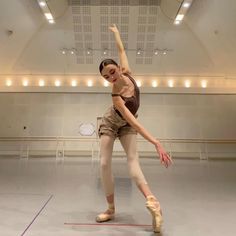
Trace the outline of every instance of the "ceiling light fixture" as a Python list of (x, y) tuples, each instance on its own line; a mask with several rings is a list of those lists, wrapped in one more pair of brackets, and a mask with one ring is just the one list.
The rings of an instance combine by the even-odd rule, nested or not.
[(159, 54), (159, 50), (157, 49), (155, 49), (154, 52), (155, 55), (158, 55)]
[(74, 55), (78, 54), (77, 53), (77, 49), (75, 48), (69, 48), (71, 49), (67, 48), (63, 48), (60, 50), (63, 55), (69, 54)]
[(103, 52), (104, 55), (107, 55), (108, 51), (107, 49), (104, 49)]
[(142, 50), (140, 49), (137, 50), (137, 55), (141, 55)]
[(70, 51), (70, 52), (72, 55), (76, 54), (76, 49), (74, 48), (73, 47)]
[(42, 7), (46, 6), (46, 5), (45, 1), (39, 1), (39, 5)]
[(44, 13), (45, 16), (47, 20), (53, 20), (53, 17), (51, 13)]
[(174, 50), (172, 49), (165, 48), (163, 49), (158, 49), (158, 48), (154, 50), (154, 55), (166, 55), (168, 51), (169, 52)]
[(49, 19), (51, 20), (48, 20), (50, 24), (54, 24), (55, 23), (54, 19)]
[(186, 8), (190, 7), (191, 4), (189, 2), (185, 2), (184, 4), (183, 2), (183, 7)]
[(54, 24), (55, 22), (52, 14), (49, 7), (48, 6), (46, 1), (44, 0), (37, 0), (38, 3), (43, 13), (50, 24)]
[(64, 56), (67, 52), (67, 49), (65, 48), (64, 47), (61, 51), (61, 52)]
[(176, 15), (174, 22), (175, 25), (179, 25), (181, 23), (185, 16), (193, 1), (194, 0), (183, 0), (181, 4)]
[(179, 14), (177, 15), (175, 20), (180, 22), (181, 21), (183, 20), (184, 16), (184, 14)]
[(88, 48), (87, 51), (87, 55), (91, 55), (92, 53), (92, 49)]

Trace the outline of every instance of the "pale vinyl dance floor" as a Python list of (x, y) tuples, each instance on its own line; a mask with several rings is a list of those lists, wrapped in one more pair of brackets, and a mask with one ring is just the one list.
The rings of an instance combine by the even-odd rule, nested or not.
[[(99, 166), (97, 162), (91, 163), (90, 157), (78, 158), (67, 158), (64, 163), (60, 162), (56, 163), (54, 158), (31, 158), (27, 161), (14, 158), (2, 158), (0, 160), (0, 236), (72, 236), (95, 235), (125, 235), (129, 236), (136, 235), (155, 235), (151, 228), (151, 217), (145, 207), (145, 200), (129, 177), (125, 158), (113, 158), (113, 170), (115, 177), (116, 208), (117, 212), (115, 220), (106, 224), (96, 224), (95, 219), (96, 215), (107, 208), (99, 179)], [(169, 169), (165, 169), (156, 158), (141, 158), (140, 162), (144, 173), (152, 190), (159, 199), (163, 210), (164, 220), (162, 235), (169, 236), (212, 236), (236, 236), (236, 161), (211, 161), (189, 160), (175, 160), (175, 164)]]

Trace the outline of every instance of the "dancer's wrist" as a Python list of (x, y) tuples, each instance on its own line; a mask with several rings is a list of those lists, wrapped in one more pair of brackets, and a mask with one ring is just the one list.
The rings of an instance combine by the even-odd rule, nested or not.
[(155, 140), (155, 146), (158, 148), (162, 147), (161, 146), (161, 144), (159, 140)]

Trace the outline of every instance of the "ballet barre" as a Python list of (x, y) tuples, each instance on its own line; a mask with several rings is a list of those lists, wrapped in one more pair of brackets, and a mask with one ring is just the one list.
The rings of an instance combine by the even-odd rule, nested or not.
[[(21, 158), (29, 158), (29, 156), (44, 156), (43, 153), (51, 156), (55, 156), (56, 160), (64, 160), (66, 156), (88, 156), (92, 157), (92, 161), (99, 159), (100, 152), (99, 147), (99, 138), (95, 136), (91, 137), (65, 136), (29, 136), (25, 137), (0, 137), (0, 155), (15, 155)], [(160, 139), (160, 141), (172, 157), (173, 158), (177, 158), (182, 155), (194, 155), (201, 160), (208, 160), (209, 155), (213, 153), (220, 153), (223, 146), (232, 145), (226, 150), (231, 150), (232, 156), (236, 157), (236, 140), (232, 139)], [(139, 154), (144, 157), (157, 155), (154, 148), (152, 144), (148, 143), (144, 138), (137, 138), (137, 142)], [(125, 156), (125, 154), (117, 139), (114, 145), (114, 156)], [(11, 144), (4, 146), (4, 143)]]

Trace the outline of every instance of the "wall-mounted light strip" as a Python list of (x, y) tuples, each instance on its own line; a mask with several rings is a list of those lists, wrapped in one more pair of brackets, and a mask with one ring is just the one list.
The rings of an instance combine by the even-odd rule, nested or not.
[(45, 81), (41, 79), (40, 81), (39, 79), (39, 83), (38, 83), (40, 87), (46, 86), (45, 85)]
[(194, 0), (184, 0), (181, 4), (176, 16), (174, 22), (175, 25), (179, 25), (181, 23), (185, 16), (193, 1)]
[(190, 88), (191, 86), (191, 81), (190, 80), (186, 80), (184, 83), (184, 84), (186, 88)]
[(168, 80), (168, 87), (172, 87), (170, 88), (174, 87), (174, 81), (172, 80)]
[(153, 80), (155, 81), (152, 81), (152, 87), (154, 87), (154, 88), (158, 86), (158, 85), (157, 81)]
[(44, 12), (45, 17), (48, 21), (50, 24), (56, 23), (55, 22), (55, 21), (49, 7), (48, 6), (46, 0), (37, 0), (39, 5), (42, 10), (43, 14)]
[[(56, 91), (60, 91), (64, 89), (66, 90), (72, 88), (81, 89), (87, 87), (92, 87), (92, 90), (101, 89), (101, 87), (106, 89), (112, 85), (105, 80), (98, 80), (98, 75), (76, 75), (78, 74), (64, 75), (60, 74), (56, 75), (47, 74), (37, 75), (32, 75), (27, 74), (23, 75), (0, 75), (0, 93), (2, 88), (11, 91), (16, 91), (19, 89), (25, 90), (29, 92), (30, 90), (34, 91), (37, 87), (43, 91), (50, 89), (55, 89)], [(154, 89), (164, 88), (175, 89), (184, 89), (190, 91), (197, 89), (209, 90), (216, 89), (234, 89), (234, 94), (236, 90), (236, 78), (234, 77), (230, 78), (222, 76), (211, 76), (189, 75), (155, 75), (157, 76), (151, 75), (135, 75), (136, 79), (137, 85), (142, 87), (143, 91), (151, 87), (151, 91), (155, 91)]]
[(94, 86), (93, 85), (93, 81), (92, 80), (88, 80), (87, 82), (87, 86), (90, 87)]
[(207, 86), (207, 81), (206, 80), (202, 80), (201, 82), (201, 86), (202, 88), (206, 88)]
[(56, 80), (54, 83), (56, 87), (60, 87), (61, 85), (61, 81), (60, 80)]
[(72, 80), (71, 82), (71, 86), (74, 87), (78, 86), (77, 85), (77, 81), (76, 80)]
[(27, 87), (29, 85), (29, 81), (25, 79), (22, 81), (22, 85), (25, 87)]
[(12, 80), (8, 79), (6, 82), (6, 86), (10, 87), (11, 85), (12, 87)]
[(139, 80), (137, 80), (136, 83), (138, 87), (141, 87), (142, 86), (142, 82)]
[(108, 87), (109, 86), (109, 82), (105, 80), (103, 84), (105, 86), (103, 87)]

